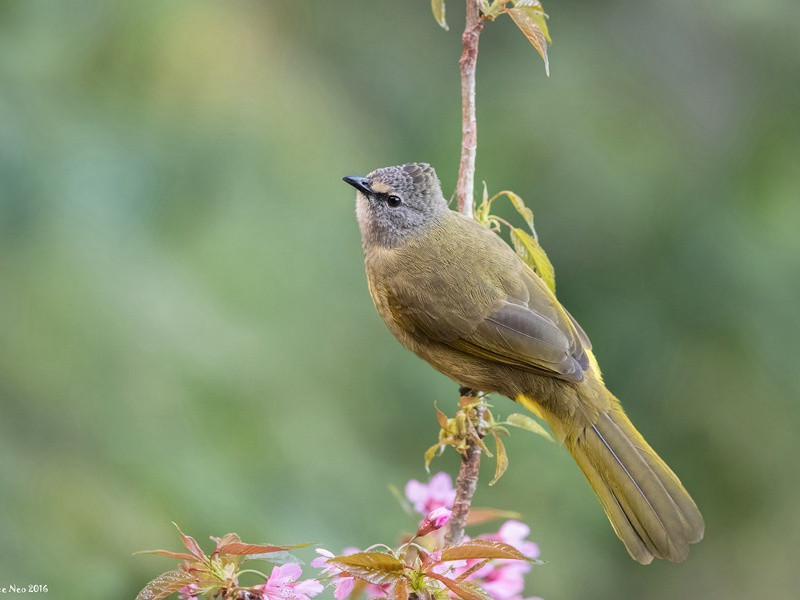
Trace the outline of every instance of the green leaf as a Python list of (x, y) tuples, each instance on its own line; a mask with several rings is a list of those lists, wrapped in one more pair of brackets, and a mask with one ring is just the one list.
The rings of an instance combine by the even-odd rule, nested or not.
[(545, 36), (548, 43), (551, 44), (552, 40), (549, 34), (547, 23), (548, 16), (544, 11), (542, 4), (539, 0), (516, 0), (513, 7), (526, 11), (531, 18), (538, 23)]
[(432, 460), (435, 456), (437, 451), (441, 445), (437, 443), (427, 449), (424, 455), (425, 466), (426, 472), (430, 473), (430, 464)]
[(380, 552), (361, 552), (352, 554), (330, 558), (327, 562), (335, 564), (341, 567), (349, 574), (377, 585), (381, 585), (395, 581), (403, 575), (404, 565), (401, 561), (389, 554)]
[(543, 59), (547, 76), (549, 77), (549, 61), (547, 53), (547, 44), (550, 39), (546, 23), (546, 14), (539, 8), (526, 6), (523, 8), (511, 8), (506, 11), (511, 17), (515, 23), (529, 41), (534, 47)]
[(494, 0), (490, 3), (489, 0), (481, 0), (481, 11), (484, 17), (493, 20), (500, 14), (502, 13), (508, 0)]
[(509, 425), (519, 428), (524, 429), (553, 441), (553, 438), (547, 430), (533, 418), (523, 414), (515, 413), (508, 416), (505, 422)]
[(545, 252), (536, 239), (522, 229), (518, 228), (511, 228), (510, 237), (515, 250), (520, 257), (541, 277), (549, 288), (555, 293), (555, 276), (554, 269)]
[(532, 560), (512, 546), (503, 542), (480, 539), (473, 539), (452, 547), (447, 548), (442, 551), (442, 562), (448, 561), (476, 559), (498, 559), (521, 560), (529, 561)]
[(162, 574), (148, 583), (137, 595), (136, 600), (161, 600), (178, 591), (187, 585), (195, 581), (195, 577), (191, 574), (185, 571), (179, 570), (172, 570)]
[(504, 473), (508, 466), (508, 459), (505, 447), (499, 435), (495, 431), (491, 431), (496, 443), (496, 451), (497, 455), (496, 462), (496, 470), (493, 478), (488, 485), (491, 486), (495, 484)]
[(446, 22), (445, 15), (445, 4), (444, 0), (431, 0), (431, 6), (434, 17), (438, 23), (444, 30), (448, 31), (449, 28)]
[(535, 239), (537, 238), (534, 226), (533, 212), (525, 204), (522, 198), (515, 193), (509, 190), (503, 190), (494, 196), (506, 195), (514, 207), (527, 223)]
[(489, 213), (491, 202), (488, 196), (488, 192), (486, 182), (483, 180), (483, 188), (482, 199), (475, 208), (473, 217), (476, 221), (485, 226), (489, 227)]
[(481, 524), (497, 519), (516, 519), (520, 518), (520, 514), (512, 511), (507, 511), (490, 508), (470, 508), (467, 518), (466, 524), (469, 526)]

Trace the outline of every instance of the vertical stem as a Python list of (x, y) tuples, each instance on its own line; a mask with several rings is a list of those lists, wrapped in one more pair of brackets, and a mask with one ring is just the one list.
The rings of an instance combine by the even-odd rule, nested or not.
[[(459, 543), (463, 537), (467, 519), (473, 495), (476, 489), (478, 480), (481, 454), (481, 447), (477, 442), (470, 440), (467, 450), (463, 456), (456, 484), (456, 497), (453, 505), (451, 518), (445, 536), (445, 546), (455, 545)], [(478, 428), (479, 435), (483, 435), (481, 424), (486, 407), (485, 401), (481, 400), (475, 408), (477, 414)]]
[[(474, 198), (474, 179), (477, 142), (477, 126), (475, 104), (475, 77), (479, 39), (483, 26), (480, 9), (481, 0), (466, 0), (466, 22), (462, 40), (462, 53), (459, 61), (461, 78), (462, 106), (462, 138), (461, 157), (457, 187), (458, 211), (471, 218), (473, 214)], [(456, 484), (456, 497), (445, 537), (445, 545), (457, 545), (462, 539), (474, 492), (477, 486), (480, 465), (481, 449), (480, 445), (471, 439), (467, 449), (463, 455)], [(483, 436), (481, 424), (486, 407), (485, 401), (481, 400), (476, 407), (478, 435)]]
[(475, 104), (475, 75), (478, 52), (478, 43), (483, 24), (480, 12), (481, 0), (466, 0), (466, 23), (462, 39), (462, 53), (459, 61), (461, 78), (462, 106), (462, 138), (461, 157), (457, 187), (458, 211), (469, 217), (473, 217), (474, 191), (474, 178), (477, 141), (477, 128)]

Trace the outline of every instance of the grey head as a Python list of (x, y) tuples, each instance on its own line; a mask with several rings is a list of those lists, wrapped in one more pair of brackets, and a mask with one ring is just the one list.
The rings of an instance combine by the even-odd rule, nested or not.
[(400, 245), (436, 224), (449, 209), (441, 191), (441, 187), (435, 171), (428, 163), (410, 163), (402, 165), (381, 168), (373, 171), (365, 177), (347, 176), (343, 180), (358, 190), (356, 211), (365, 249), (374, 245), (392, 248)]

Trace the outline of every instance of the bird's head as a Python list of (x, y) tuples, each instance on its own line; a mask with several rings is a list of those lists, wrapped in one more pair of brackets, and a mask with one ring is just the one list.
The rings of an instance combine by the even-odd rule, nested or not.
[(448, 210), (435, 170), (428, 163), (409, 163), (404, 165), (379, 168), (364, 177), (348, 176), (342, 179), (358, 190), (356, 211), (365, 247), (376, 244), (386, 247), (396, 247), (435, 224), (443, 213)]

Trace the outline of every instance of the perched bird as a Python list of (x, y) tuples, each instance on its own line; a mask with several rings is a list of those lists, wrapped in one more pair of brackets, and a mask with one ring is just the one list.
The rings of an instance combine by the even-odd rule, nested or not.
[(704, 519), (678, 478), (635, 429), (613, 394), (606, 389), (586, 334), (545, 284), (494, 231), (448, 208), (434, 169), (423, 162), (377, 169), (365, 177), (347, 176), (342, 179), (357, 189), (356, 212), (362, 238), (368, 287), (375, 306), (391, 332), (403, 345), (462, 386), (487, 393), (496, 392), (518, 401), (544, 420), (572, 454), (597, 495), (617, 535), (635, 560), (646, 565), (655, 557), (680, 562), (687, 557), (689, 545), (703, 539)]

